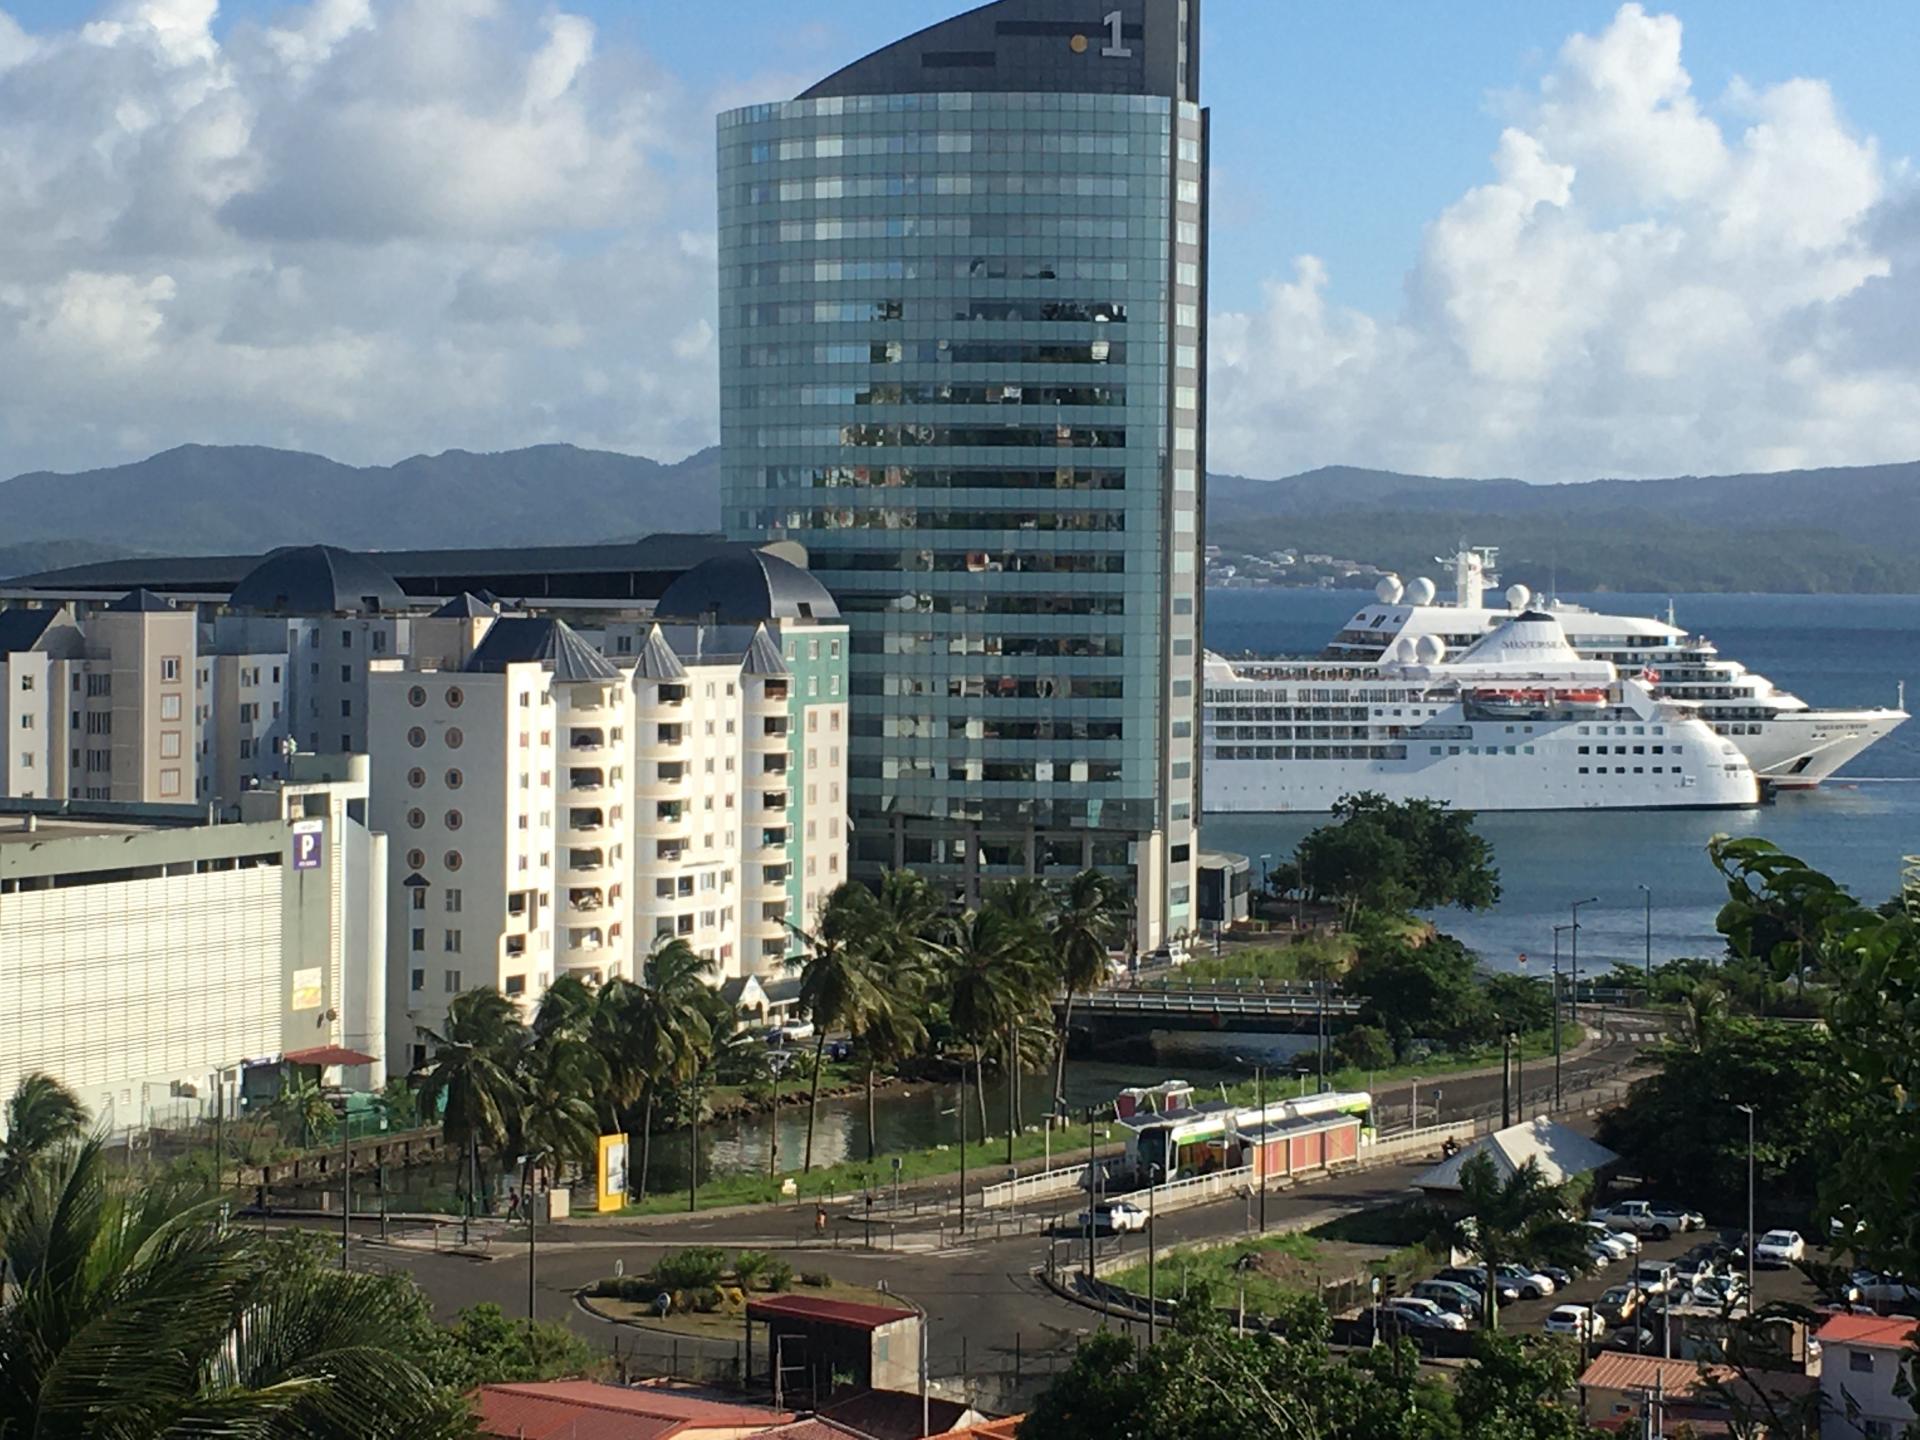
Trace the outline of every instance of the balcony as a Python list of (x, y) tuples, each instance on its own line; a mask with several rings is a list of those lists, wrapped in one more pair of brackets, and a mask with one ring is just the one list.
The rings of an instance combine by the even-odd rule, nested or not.
[(660, 821), (679, 822), (684, 818), (686, 811), (686, 802), (678, 800), (658, 802), (656, 806), (656, 819)]
[(604, 812), (597, 808), (574, 807), (569, 810), (568, 821), (570, 828), (579, 831), (596, 831), (604, 827)]
[(765, 828), (762, 833), (761, 844), (763, 848), (784, 848), (788, 841), (788, 831), (785, 827)]
[(575, 950), (598, 950), (604, 947), (603, 931), (599, 927), (569, 928), (567, 939), (569, 948)]
[(763, 756), (763, 774), (770, 776), (784, 776), (788, 773), (790, 758), (784, 751), (779, 753), (771, 753)]
[(784, 810), (788, 805), (789, 793), (784, 790), (763, 792), (762, 808), (766, 810)]
[(574, 848), (569, 851), (568, 864), (570, 869), (578, 871), (588, 871), (602, 869), (606, 864), (604, 851), (597, 847), (592, 848)]
[(569, 784), (571, 789), (577, 792), (595, 792), (605, 787), (605, 773), (601, 768), (574, 767), (569, 770)]
[(598, 751), (605, 746), (605, 732), (598, 728), (576, 728), (571, 731), (569, 745), (575, 751)]
[(763, 904), (761, 912), (762, 923), (769, 923), (784, 924), (787, 916), (787, 905), (783, 902), (768, 902)]
[(688, 697), (688, 688), (685, 684), (664, 683), (658, 686), (657, 699), (659, 704), (677, 706), (683, 704)]
[(657, 766), (657, 779), (664, 783), (679, 783), (685, 779), (689, 771), (689, 763), (682, 761), (671, 761), (667, 762), (659, 762)]
[(688, 847), (688, 843), (685, 836), (657, 841), (656, 852), (658, 860), (676, 862), (682, 859)]
[(785, 738), (790, 732), (790, 721), (784, 717), (771, 717), (763, 720), (763, 736), (771, 738)]
[(676, 724), (661, 724), (656, 727), (658, 743), (663, 746), (678, 746), (684, 743), (686, 737), (684, 725)]
[(526, 935), (508, 935), (505, 939), (505, 955), (510, 958), (516, 958), (524, 956), (526, 952)]
[(790, 682), (783, 679), (771, 679), (765, 682), (764, 691), (765, 698), (770, 701), (787, 701), (790, 694)]
[(791, 867), (784, 864), (762, 866), (762, 882), (766, 885), (785, 885), (789, 878)]
[(598, 887), (571, 887), (568, 893), (569, 906), (577, 912), (596, 911), (604, 907), (604, 894)]

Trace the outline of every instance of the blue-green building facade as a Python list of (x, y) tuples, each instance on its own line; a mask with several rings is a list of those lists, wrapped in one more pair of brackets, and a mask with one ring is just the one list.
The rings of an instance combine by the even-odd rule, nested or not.
[(1198, 106), (1198, 0), (999, 0), (874, 52), (789, 102), (732, 110), (719, 119), (719, 236), (725, 525), (736, 538), (800, 540), (852, 629), (850, 781), (855, 870), (910, 866), (973, 898), (984, 881), (1098, 865), (1134, 877), (1142, 945), (1191, 928), (1194, 896), (1204, 454), (1207, 113)]

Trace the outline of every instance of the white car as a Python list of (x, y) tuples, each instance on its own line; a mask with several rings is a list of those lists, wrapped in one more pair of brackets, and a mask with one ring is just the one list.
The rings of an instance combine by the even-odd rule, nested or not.
[(1144, 1231), (1149, 1223), (1146, 1209), (1127, 1201), (1100, 1202), (1090, 1212), (1082, 1210), (1075, 1223), (1083, 1229), (1091, 1222), (1093, 1228), (1107, 1230), (1116, 1234)]
[(1650, 1261), (1636, 1265), (1630, 1276), (1630, 1282), (1647, 1296), (1652, 1297), (1665, 1296), (1675, 1284), (1675, 1269), (1669, 1262)]
[(1469, 1326), (1462, 1316), (1444, 1310), (1435, 1301), (1411, 1296), (1397, 1296), (1385, 1302), (1384, 1309), (1396, 1319), (1411, 1327), (1465, 1331)]
[(1498, 1278), (1511, 1284), (1519, 1291), (1522, 1298), (1540, 1299), (1552, 1295), (1557, 1287), (1553, 1279), (1545, 1274), (1532, 1271), (1529, 1267), (1517, 1265), (1502, 1265), (1495, 1270)]
[(1693, 1283), (1689, 1296), (1689, 1304), (1720, 1309), (1725, 1309), (1742, 1301), (1747, 1293), (1744, 1280), (1736, 1275), (1712, 1275), (1698, 1279)]
[(1604, 1338), (1608, 1328), (1605, 1319), (1587, 1305), (1564, 1304), (1554, 1308), (1544, 1319), (1543, 1328), (1547, 1334), (1566, 1336), (1577, 1339), (1596, 1340)]
[(1585, 1226), (1592, 1236), (1594, 1243), (1604, 1248), (1615, 1258), (1626, 1258), (1640, 1252), (1642, 1244), (1638, 1236), (1628, 1232), (1616, 1231), (1599, 1221), (1586, 1221)]
[(1851, 1280), (1854, 1291), (1853, 1300), (1872, 1305), (1910, 1306), (1920, 1302), (1920, 1288), (1906, 1282), (1899, 1277), (1862, 1269), (1853, 1272)]
[(1789, 1230), (1772, 1230), (1762, 1235), (1754, 1250), (1755, 1265), (1784, 1267), (1804, 1260), (1806, 1248), (1804, 1239), (1798, 1232)]
[(1596, 1239), (1588, 1244), (1586, 1254), (1594, 1269), (1599, 1269), (1622, 1257), (1616, 1252), (1608, 1248)]

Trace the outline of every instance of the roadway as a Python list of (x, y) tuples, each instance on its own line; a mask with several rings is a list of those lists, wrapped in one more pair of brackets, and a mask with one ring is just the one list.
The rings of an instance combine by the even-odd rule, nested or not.
[[(847, 1283), (887, 1287), (925, 1308), (929, 1318), (929, 1368), (934, 1378), (968, 1377), (974, 1381), (1019, 1366), (1027, 1378), (1065, 1362), (1080, 1339), (1102, 1323), (1097, 1312), (1054, 1295), (1033, 1273), (1055, 1243), (1065, 1264), (1075, 1240), (1049, 1241), (1047, 1219), (1079, 1209), (1079, 1196), (1069, 1195), (1010, 1214), (972, 1209), (973, 1228), (962, 1239), (953, 1222), (954, 1183), (934, 1182), (915, 1189), (915, 1214), (903, 1213), (895, 1234), (879, 1233), (870, 1251), (840, 1218), (858, 1207), (838, 1206), (826, 1241), (813, 1235), (814, 1205), (775, 1206), (633, 1220), (565, 1222), (542, 1231), (535, 1271), (539, 1315), (564, 1322), (599, 1347), (612, 1349), (615, 1328), (624, 1329), (626, 1347), (665, 1343), (599, 1319), (575, 1303), (575, 1292), (622, 1265), (627, 1275), (644, 1273), (664, 1250), (693, 1244), (779, 1249), (799, 1271), (822, 1270)], [(409, 1272), (419, 1281), (443, 1317), (474, 1303), (496, 1301), (511, 1314), (524, 1314), (527, 1291), (525, 1230), (500, 1233), (484, 1260), (400, 1245), (357, 1242), (361, 1263)], [(1269, 1230), (1304, 1228), (1342, 1213), (1392, 1202), (1438, 1155), (1342, 1174), (1268, 1194), (1266, 1205)], [(1650, 1027), (1629, 1016), (1564, 1063), (1568, 1096), (1590, 1085), (1618, 1086)], [(1156, 1221), (1156, 1243), (1162, 1247), (1243, 1235), (1254, 1222), (1255, 1204), (1238, 1197), (1164, 1215)], [(1421, 1120), (1453, 1119), (1500, 1108), (1501, 1084), (1496, 1071), (1454, 1076), (1420, 1085)], [(1409, 1119), (1414, 1083), (1383, 1087), (1377, 1096), (1389, 1130)], [(1551, 1066), (1528, 1065), (1527, 1088), (1532, 1111), (1544, 1110), (1551, 1098)], [(1144, 1248), (1143, 1236), (1120, 1241), (1128, 1251)]]

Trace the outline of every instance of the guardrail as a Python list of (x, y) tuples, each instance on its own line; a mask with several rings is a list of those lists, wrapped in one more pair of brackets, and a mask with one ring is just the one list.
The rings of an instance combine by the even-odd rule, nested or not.
[(1293, 994), (1247, 993), (1200, 991), (1122, 991), (1097, 994), (1079, 999), (1074, 1005), (1075, 1015), (1106, 1014), (1162, 1014), (1176, 1012), (1231, 1015), (1270, 1016), (1358, 1015), (1363, 1005), (1358, 1001), (1342, 997), (1322, 1000)]
[(1088, 1167), (1082, 1164), (1024, 1176), (984, 1187), (980, 1193), (980, 1203), (987, 1208), (1011, 1206), (1085, 1188), (1085, 1179)]

